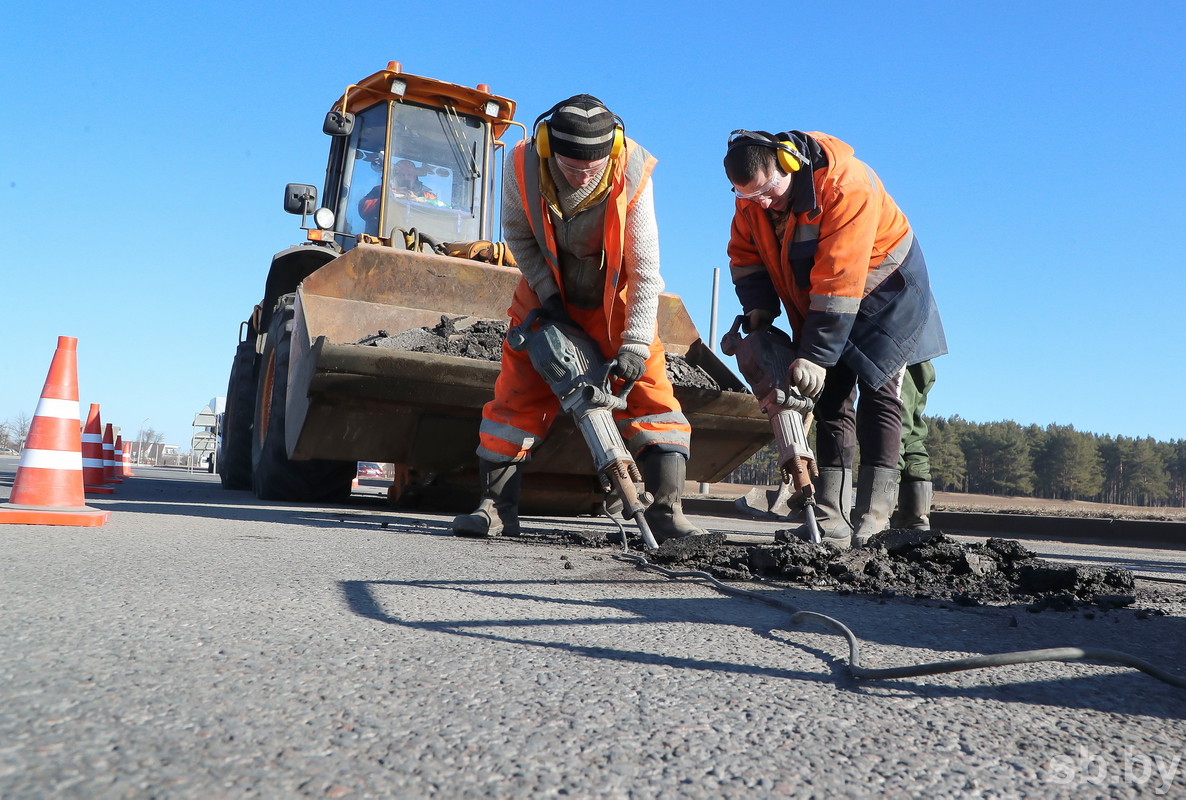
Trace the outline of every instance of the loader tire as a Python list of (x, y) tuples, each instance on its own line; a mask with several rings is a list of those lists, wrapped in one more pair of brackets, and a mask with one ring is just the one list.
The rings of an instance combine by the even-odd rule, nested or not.
[(255, 364), (255, 344), (253, 336), (238, 345), (229, 380), (221, 430), (222, 440), (219, 452), (218, 470), (222, 486), (230, 490), (250, 490), (252, 486), (252, 447), (251, 436), (255, 406), (255, 394), (257, 379)]
[(251, 451), (252, 465), (252, 489), (260, 499), (305, 502), (342, 502), (349, 496), (357, 469), (357, 462), (320, 459), (304, 460), (289, 460), (285, 440), (285, 422), (288, 372), (293, 314), (293, 295), (285, 295), (280, 300), (273, 314), (260, 364), (257, 386)]

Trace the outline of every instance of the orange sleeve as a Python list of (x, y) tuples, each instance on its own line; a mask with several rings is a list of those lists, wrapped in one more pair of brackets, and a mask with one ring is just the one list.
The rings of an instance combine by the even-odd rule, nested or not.
[(820, 222), (820, 238), (811, 277), (811, 294), (837, 297), (862, 298), (880, 222), (881, 192), (865, 180), (851, 180), (830, 187), (826, 196), (821, 197), (820, 204), (824, 209)]
[(749, 225), (742, 212), (736, 211), (732, 221), (730, 239), (728, 246), (728, 254), (731, 268), (738, 267), (749, 267), (763, 264), (762, 260)]

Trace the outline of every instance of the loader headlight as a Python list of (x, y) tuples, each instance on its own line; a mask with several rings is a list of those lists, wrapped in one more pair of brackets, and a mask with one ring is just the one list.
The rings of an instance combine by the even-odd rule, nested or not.
[(497, 117), (500, 110), (499, 104), (495, 101), (487, 101), (484, 110), (486, 115), (492, 117)]
[(320, 207), (314, 212), (313, 219), (316, 226), (322, 230), (332, 230), (335, 222), (335, 216), (331, 209), (324, 207)]

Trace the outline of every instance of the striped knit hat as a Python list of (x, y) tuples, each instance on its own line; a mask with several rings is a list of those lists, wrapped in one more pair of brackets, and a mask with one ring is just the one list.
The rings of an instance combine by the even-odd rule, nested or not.
[(616, 123), (614, 116), (598, 98), (587, 94), (579, 94), (559, 103), (547, 123), (550, 147), (554, 154), (581, 160), (597, 160), (610, 155), (613, 146)]

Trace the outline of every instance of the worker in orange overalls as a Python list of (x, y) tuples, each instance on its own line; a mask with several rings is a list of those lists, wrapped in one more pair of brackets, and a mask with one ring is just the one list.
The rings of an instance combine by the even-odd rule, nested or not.
[[(597, 342), (606, 361), (616, 358), (615, 377), (634, 384), (625, 410), (614, 413), (623, 439), (638, 463), (647, 489), (655, 498), (644, 515), (657, 541), (703, 533), (684, 517), (681, 503), (690, 444), (690, 427), (673, 392), (656, 324), (661, 278), (651, 175), (656, 159), (625, 135), (621, 122), (599, 99), (583, 93), (562, 101), (536, 120), (534, 137), (515, 146), (511, 168), (504, 171), (502, 219), (506, 241), (522, 274), (509, 311), (511, 326), (518, 325), (531, 310), (541, 308), (555, 320), (572, 321)], [(522, 468), (534, 446), (544, 439), (560, 408), (552, 389), (536, 372), (527, 353), (512, 351), (504, 340), (501, 371), (495, 386), (495, 398), (484, 406), (478, 451), (482, 501), (476, 511), (453, 520), (454, 535), (482, 537), (519, 534), (518, 509)]]
[[(723, 166), (737, 196), (728, 251), (733, 282), (751, 330), (769, 326), (785, 306), (798, 352), (789, 370), (790, 382), (816, 401), (817, 510), (824, 540), (842, 547), (865, 544), (870, 536), (887, 528), (898, 494), (903, 409), (900, 394), (904, 369), (948, 352), (922, 251), (907, 220), (871, 168), (854, 157), (853, 147), (824, 133), (741, 131), (731, 133)], [(853, 459), (859, 442), (861, 457), (854, 517), (848, 518)]]

